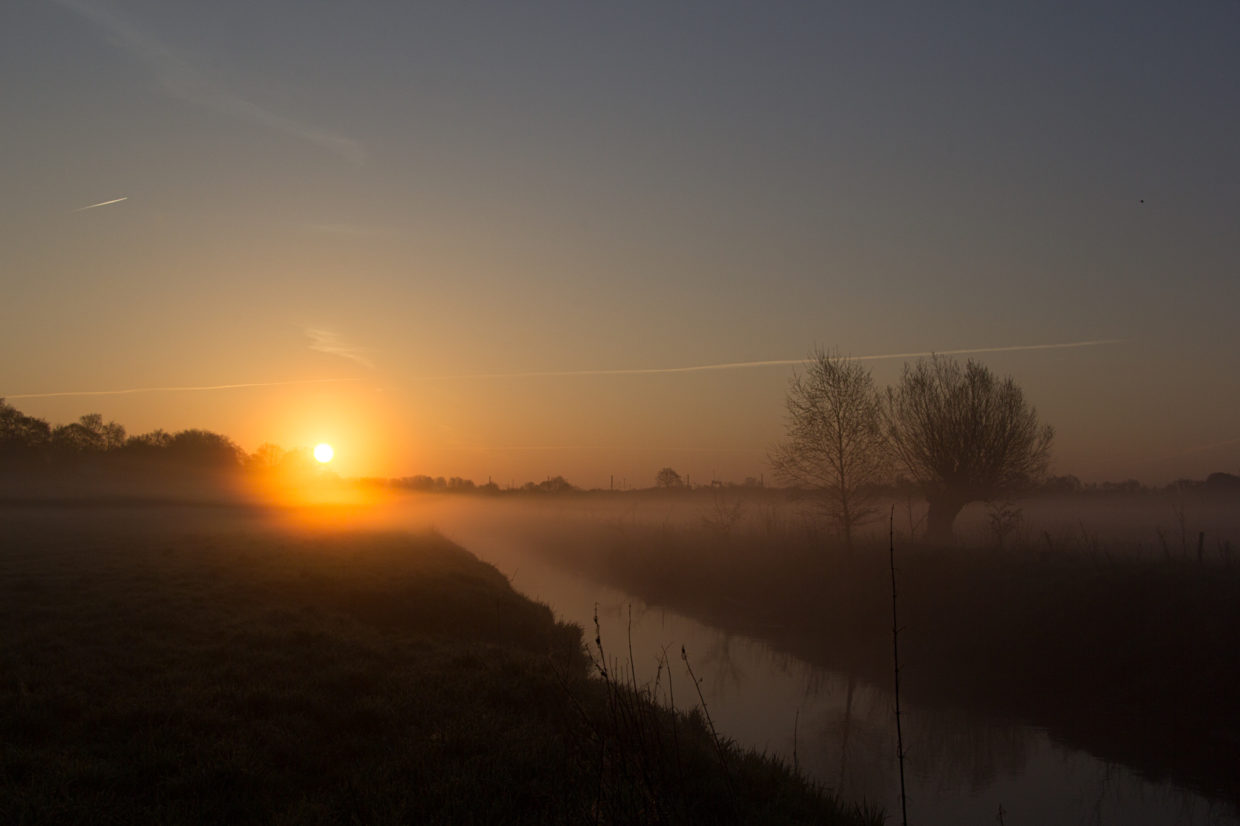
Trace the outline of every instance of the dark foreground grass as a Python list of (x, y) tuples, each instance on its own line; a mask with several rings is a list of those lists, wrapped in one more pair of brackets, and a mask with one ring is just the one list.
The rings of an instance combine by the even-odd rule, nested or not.
[(866, 823), (880, 820), (848, 809), (773, 761), (715, 740), (699, 715), (674, 715), (651, 704), (647, 693), (618, 679), (592, 679), (579, 628), (557, 623), (548, 609), (516, 594), (498, 572), (438, 536), (301, 532), (265, 526), (254, 514), (228, 509), (4, 509), (0, 559), (0, 823), (64, 822), (479, 823)]
[[(1140, 559), (1116, 547), (1111, 555), (1025, 547), (1003, 551), (898, 546), (902, 695), (923, 704), (983, 711), (1045, 727), (1057, 740), (1133, 767), (1153, 778), (1167, 778), (1240, 806), (1240, 569), (1221, 560), (1199, 565), (1195, 559)], [(891, 597), (886, 542), (848, 554), (819, 535), (792, 529), (720, 531), (709, 525), (701, 527), (599, 522), (541, 532), (530, 526), (533, 543), (558, 562), (644, 598), (728, 630), (762, 638), (811, 662), (866, 677), (883, 687), (891, 684)]]

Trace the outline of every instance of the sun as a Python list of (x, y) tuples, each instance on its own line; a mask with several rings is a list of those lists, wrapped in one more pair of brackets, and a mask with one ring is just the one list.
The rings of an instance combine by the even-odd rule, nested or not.
[(319, 462), (325, 464), (331, 462), (334, 456), (334, 451), (331, 445), (326, 443), (321, 443), (316, 445), (313, 451), (314, 458)]

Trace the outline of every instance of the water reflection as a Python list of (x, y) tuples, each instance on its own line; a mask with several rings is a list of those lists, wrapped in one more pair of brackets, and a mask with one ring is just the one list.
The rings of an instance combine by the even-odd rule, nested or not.
[[(632, 666), (639, 682), (653, 684), (661, 662), (669, 669), (677, 707), (684, 707), (693, 692), (678, 650), (684, 646), (718, 731), (743, 745), (779, 755), (846, 799), (875, 801), (889, 812), (899, 812), (899, 786), (892, 698), (885, 686), (876, 686), (849, 675), (818, 668), (755, 640), (730, 634), (547, 566), (494, 536), (457, 530), (452, 537), (511, 575), (514, 587), (552, 607), (560, 617), (592, 631), (596, 609), (608, 665)], [(1055, 744), (1041, 729), (981, 718), (966, 711), (904, 706), (909, 817), (921, 823), (1126, 824), (1133, 826), (1197, 826), (1240, 823), (1240, 817), (1229, 804), (1214, 802), (1170, 784), (1145, 781), (1127, 769)], [(659, 694), (668, 702), (668, 675), (664, 671)]]

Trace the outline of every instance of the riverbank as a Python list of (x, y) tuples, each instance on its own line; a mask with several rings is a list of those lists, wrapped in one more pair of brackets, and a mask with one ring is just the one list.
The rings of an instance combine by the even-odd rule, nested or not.
[(273, 523), (253, 510), (134, 507), (4, 509), (5, 541), (0, 550), (0, 816), (4, 822), (440, 822), (444, 823), (715, 822), (876, 823), (803, 781), (784, 765), (716, 739), (701, 715), (672, 715), (615, 672), (594, 678), (578, 627), (555, 622), (550, 610), (517, 594), (500, 573), (435, 534), (362, 533)]
[[(935, 549), (897, 544), (903, 691), (907, 698), (932, 707), (971, 710), (1044, 728), (1059, 742), (1129, 766), (1150, 778), (1164, 778), (1240, 808), (1240, 793), (1232, 767), (1240, 763), (1240, 718), (1232, 703), (1240, 682), (1240, 568), (1221, 560), (1138, 557), (1101, 544), (1090, 554), (1069, 548)], [(816, 665), (841, 670), (889, 687), (891, 678), (891, 586), (886, 544), (860, 547), (851, 556), (802, 526), (795, 528), (735, 526), (724, 531), (718, 520), (645, 522), (562, 517), (555, 526), (542, 519), (521, 522), (528, 545), (556, 564), (730, 632), (756, 637)]]

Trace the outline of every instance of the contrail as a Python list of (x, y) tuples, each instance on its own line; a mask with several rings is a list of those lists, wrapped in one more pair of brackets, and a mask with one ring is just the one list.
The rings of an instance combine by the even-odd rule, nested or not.
[(127, 200), (129, 196), (124, 196), (119, 198), (114, 199), (81, 207), (72, 210), (72, 212), (78, 212), (118, 203)]
[[(414, 380), (479, 379), (631, 375), (669, 374), (728, 370), (765, 367), (803, 365), (806, 358), (719, 363), (687, 366), (644, 368), (595, 369), (558, 371), (534, 371), (503, 373), (486, 373), (414, 377)], [(1078, 348), (1123, 343), (1126, 339), (1104, 339), (1075, 342), (945, 350), (845, 356), (849, 359), (861, 361), (927, 357), (935, 355), (961, 355), (1040, 350)]]
[(708, 453), (766, 453), (766, 448), (686, 447), (651, 447), (596, 445), (570, 445), (522, 445), (500, 446), (472, 445), (455, 445), (436, 448), (436, 450), (461, 452), (472, 451), (501, 452), (519, 452), (528, 451), (532, 452), (553, 451), (588, 451), (599, 450), (666, 454), (679, 452)]
[(193, 392), (293, 385), (361, 381), (356, 378), (344, 378), (340, 379), (314, 379), (268, 382), (257, 382), (202, 386), (170, 386), (84, 391), (66, 391), (6, 395), (0, 394), (0, 398), (15, 399), (48, 398), (55, 397), (124, 395), (163, 392)]
[[(802, 365), (806, 359), (779, 359), (675, 367), (558, 371), (538, 371), (503, 373), (485, 373), (413, 377), (415, 381), (437, 380), (596, 376), (670, 374), (765, 367)], [(306, 384), (363, 381), (362, 377), (361, 378), (317, 379), (196, 386), (170, 386), (84, 391), (65, 391), (6, 395), (0, 394), (0, 398), (17, 399), (86, 396), (122, 395), (163, 392), (192, 392)], [(1126, 339), (1105, 339), (1062, 343), (881, 354), (874, 354), (848, 357), (859, 361), (925, 357), (936, 355), (960, 355), (1022, 351), (1077, 348), (1122, 343)]]

